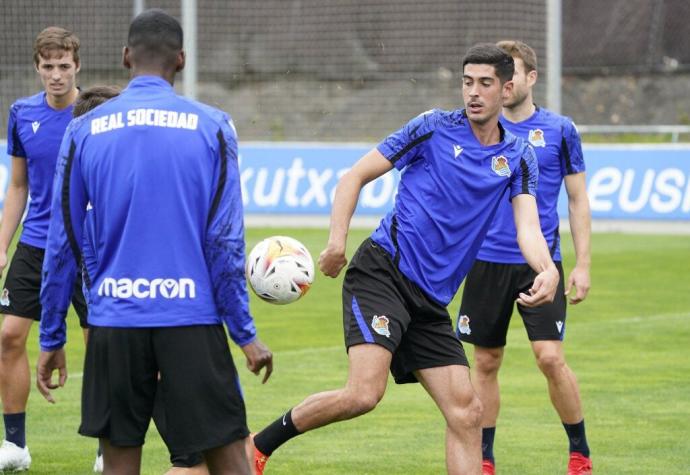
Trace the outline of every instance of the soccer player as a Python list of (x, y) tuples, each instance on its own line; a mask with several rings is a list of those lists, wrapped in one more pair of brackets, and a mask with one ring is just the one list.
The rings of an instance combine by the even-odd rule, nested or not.
[[(579, 135), (571, 120), (534, 105), (532, 89), (537, 79), (537, 58), (533, 49), (520, 41), (503, 41), (497, 45), (513, 57), (515, 64), (512, 90), (503, 107), (502, 125), (505, 129), (530, 142), (536, 153), (539, 169), (539, 191), (537, 201), (542, 231), (561, 277), (554, 302), (532, 308), (518, 305), (538, 366), (547, 379), (550, 398), (562, 422), (570, 442), (570, 456), (568, 474), (590, 474), (592, 469), (586, 437), (582, 410), (576, 377), (565, 361), (562, 343), (565, 333), (566, 311), (566, 295), (570, 295), (570, 304), (576, 304), (585, 299), (590, 286), (590, 213), (585, 184), (585, 168)], [(506, 197), (501, 204), (466, 281), (458, 321), (458, 335), (462, 341), (474, 344), (475, 376), (474, 383), (484, 407), (482, 419), (483, 474), (494, 474), (493, 444), (500, 402), (498, 376), (503, 357), (507, 331), (516, 297), (531, 285), (536, 275), (520, 253), (510, 204)], [(564, 181), (568, 197), (570, 226), (576, 254), (576, 263), (564, 289), (558, 228), (557, 199)]]
[[(21, 234), (6, 277), (5, 286), (0, 297), (0, 311), (4, 316), (0, 332), (0, 396), (2, 400), (5, 431), (5, 439), (0, 447), (0, 470), (22, 470), (30, 468), (31, 458), (26, 442), (26, 411), (30, 388), (30, 372), (26, 346), (27, 339), (32, 323), (40, 319), (41, 311), (39, 296), (42, 278), (41, 271), (47, 239), (53, 180), (60, 144), (66, 128), (72, 117), (72, 108), (78, 93), (76, 82), (80, 67), (79, 54), (80, 40), (71, 32), (59, 27), (48, 27), (37, 35), (33, 49), (34, 65), (45, 90), (35, 95), (17, 100), (10, 108), (7, 139), (8, 154), (12, 157), (12, 170), (0, 227), (0, 274), (8, 264), (7, 252), (24, 214), (28, 197), (31, 198)], [(72, 302), (86, 333), (87, 309), (81, 289), (81, 283), (77, 282)]]
[[(73, 116), (78, 117), (120, 94), (121, 90), (114, 86), (95, 86), (80, 92), (74, 104)], [(168, 471), (168, 475), (190, 475), (197, 474), (201, 475), (208, 474), (202, 453), (196, 452), (189, 454), (177, 454), (171, 453), (170, 457), (172, 468)], [(87, 210), (84, 226), (84, 235), (82, 253), (82, 264), (87, 275), (93, 275), (96, 267), (96, 257), (95, 253), (96, 245), (92, 238), (94, 222), (91, 213)], [(162, 400), (162, 392), (157, 390), (152, 416), (158, 430), (165, 441), (167, 441), (164, 406)], [(94, 472), (99, 473), (103, 472), (103, 462), (102, 449), (100, 446), (94, 466)]]
[(332, 211), (329, 241), (318, 260), (322, 273), (335, 278), (347, 263), (345, 255), (347, 232), (362, 186), (394, 168), (403, 171), (394, 208), (369, 238), (357, 250), (345, 275), (343, 287), (344, 330), (349, 362), (349, 376), (345, 388), (312, 395), (253, 437), (254, 471), (262, 474), (268, 457), (286, 441), (302, 433), (338, 421), (354, 418), (373, 410), (384, 394), (389, 369), (398, 383), (421, 382), (446, 419), (446, 467), (449, 474), (479, 474), (481, 470), (480, 426), (481, 404), (471, 385), (465, 353), (453, 330), (447, 307), (472, 263), (501, 199), (508, 193), (513, 202), (522, 251), (538, 273), (534, 285), (519, 296), (526, 306), (538, 305), (553, 299), (559, 277), (539, 228), (535, 197), (537, 170), (533, 150), (524, 142), (504, 130), (497, 122), (504, 99), (512, 91), (513, 59), (493, 44), (472, 46), (463, 60), (463, 96), (466, 109), (451, 111), (432, 110), (415, 118), (360, 159), (338, 182)]
[[(90, 332), (85, 359), (80, 434), (100, 438), (104, 448), (104, 473), (139, 474), (143, 440), (152, 414), (156, 390), (162, 391), (170, 451), (177, 453), (202, 452), (212, 474), (248, 474), (250, 469), (244, 450), (248, 430), (240, 386), (222, 322), (245, 354), (249, 369), (257, 374), (265, 367), (264, 383), (272, 372), (272, 354), (258, 339), (249, 309), (244, 273), (244, 234), (236, 136), (231, 119), (222, 111), (176, 95), (172, 86), (177, 72), (184, 68), (183, 34), (179, 22), (161, 10), (148, 10), (132, 20), (122, 61), (134, 78), (119, 96), (72, 121), (64, 137), (59, 156), (48, 241), (41, 294), (43, 307), (37, 385), (47, 401), (54, 402), (51, 390), (65, 384), (65, 308), (71, 292), (69, 284), (80, 257), (87, 203), (92, 210), (95, 267), (83, 277), (88, 290)], [(58, 382), (52, 383), (53, 370), (60, 372)]]

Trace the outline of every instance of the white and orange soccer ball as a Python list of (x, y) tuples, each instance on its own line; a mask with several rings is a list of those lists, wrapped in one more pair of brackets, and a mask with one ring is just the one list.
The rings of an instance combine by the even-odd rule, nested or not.
[(296, 301), (308, 291), (314, 279), (314, 266), (312, 258), (306, 247), (296, 239), (284, 236), (272, 236), (261, 241), (252, 249), (247, 258), (246, 267), (246, 275), (252, 289), (258, 297), (270, 303), (283, 305)]

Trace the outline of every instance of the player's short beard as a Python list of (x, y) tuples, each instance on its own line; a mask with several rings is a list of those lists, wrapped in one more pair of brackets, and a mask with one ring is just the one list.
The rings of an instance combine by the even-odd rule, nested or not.
[(516, 108), (520, 106), (527, 100), (528, 96), (527, 92), (522, 93), (514, 90), (514, 94), (513, 95), (512, 100), (506, 101), (503, 106), (508, 109), (512, 109)]

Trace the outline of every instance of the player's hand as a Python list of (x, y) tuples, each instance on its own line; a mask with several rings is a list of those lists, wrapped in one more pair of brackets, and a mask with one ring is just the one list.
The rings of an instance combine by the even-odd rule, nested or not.
[(566, 286), (565, 295), (569, 296), (572, 289), (574, 286), (576, 291), (574, 296), (570, 296), (569, 300), (570, 304), (576, 305), (584, 300), (587, 296), (590, 286), (590, 277), (589, 270), (586, 268), (575, 267), (570, 274)]
[(247, 368), (256, 375), (260, 375), (261, 369), (265, 368), (262, 384), (264, 384), (269, 378), (273, 370), (273, 356), (271, 351), (259, 340), (257, 339), (241, 348), (245, 355)]
[[(51, 403), (56, 403), (51, 393), (51, 390), (56, 389), (65, 385), (67, 378), (67, 369), (64, 348), (53, 351), (41, 351), (37, 365), (37, 388), (46, 400)], [(57, 384), (53, 383), (52, 379), (53, 371), (58, 369), (59, 375)]]
[(334, 278), (338, 276), (343, 267), (347, 264), (347, 259), (345, 256), (345, 250), (344, 246), (342, 247), (329, 244), (321, 253), (319, 256), (318, 262), (319, 268), (324, 275)]
[(528, 293), (520, 293), (518, 298), (517, 303), (526, 307), (535, 307), (546, 303), (553, 302), (560, 278), (557, 268), (552, 264), (551, 266), (537, 275)]

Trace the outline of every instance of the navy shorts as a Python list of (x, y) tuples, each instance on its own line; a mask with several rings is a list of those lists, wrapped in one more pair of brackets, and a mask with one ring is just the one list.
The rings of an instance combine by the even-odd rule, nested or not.
[(389, 254), (371, 239), (366, 239), (353, 257), (345, 275), (343, 286), (343, 311), (345, 342), (347, 348), (358, 344), (369, 343), (381, 345), (392, 353), (391, 371), (397, 384), (418, 382), (414, 372), (421, 369), (452, 365), (469, 366), (462, 345), (453, 331), (452, 323), (446, 307), (429, 298), (420, 288), (401, 273), (394, 264)]
[[(40, 301), (40, 294), (42, 279), (42, 269), (45, 250), (19, 242), (17, 246), (8, 270), (3, 291), (0, 297), (0, 314), (11, 315), (40, 321), (42, 307)], [(82, 288), (82, 276), (78, 271), (72, 300), (72, 304), (79, 318), (80, 326), (87, 329), (87, 307)]]
[(142, 446), (153, 412), (158, 390), (166, 427), (163, 434), (171, 454), (192, 454), (223, 446), (248, 436), (245, 407), (236, 370), (229, 348), (225, 331), (221, 325), (200, 325), (182, 327), (136, 328), (91, 327), (85, 359), (82, 395), (82, 420), (79, 433), (86, 436), (108, 439), (112, 445), (120, 447)]
[[(457, 333), (462, 341), (489, 348), (505, 347), (507, 333), (516, 300), (520, 292), (528, 292), (537, 274), (528, 264), (510, 264), (494, 263), (477, 260), (466, 277), (458, 321)], [(562, 264), (555, 261), (560, 277), (554, 301), (537, 307), (530, 308), (517, 305), (530, 341), (549, 340), (563, 340), (565, 333), (566, 309)]]

